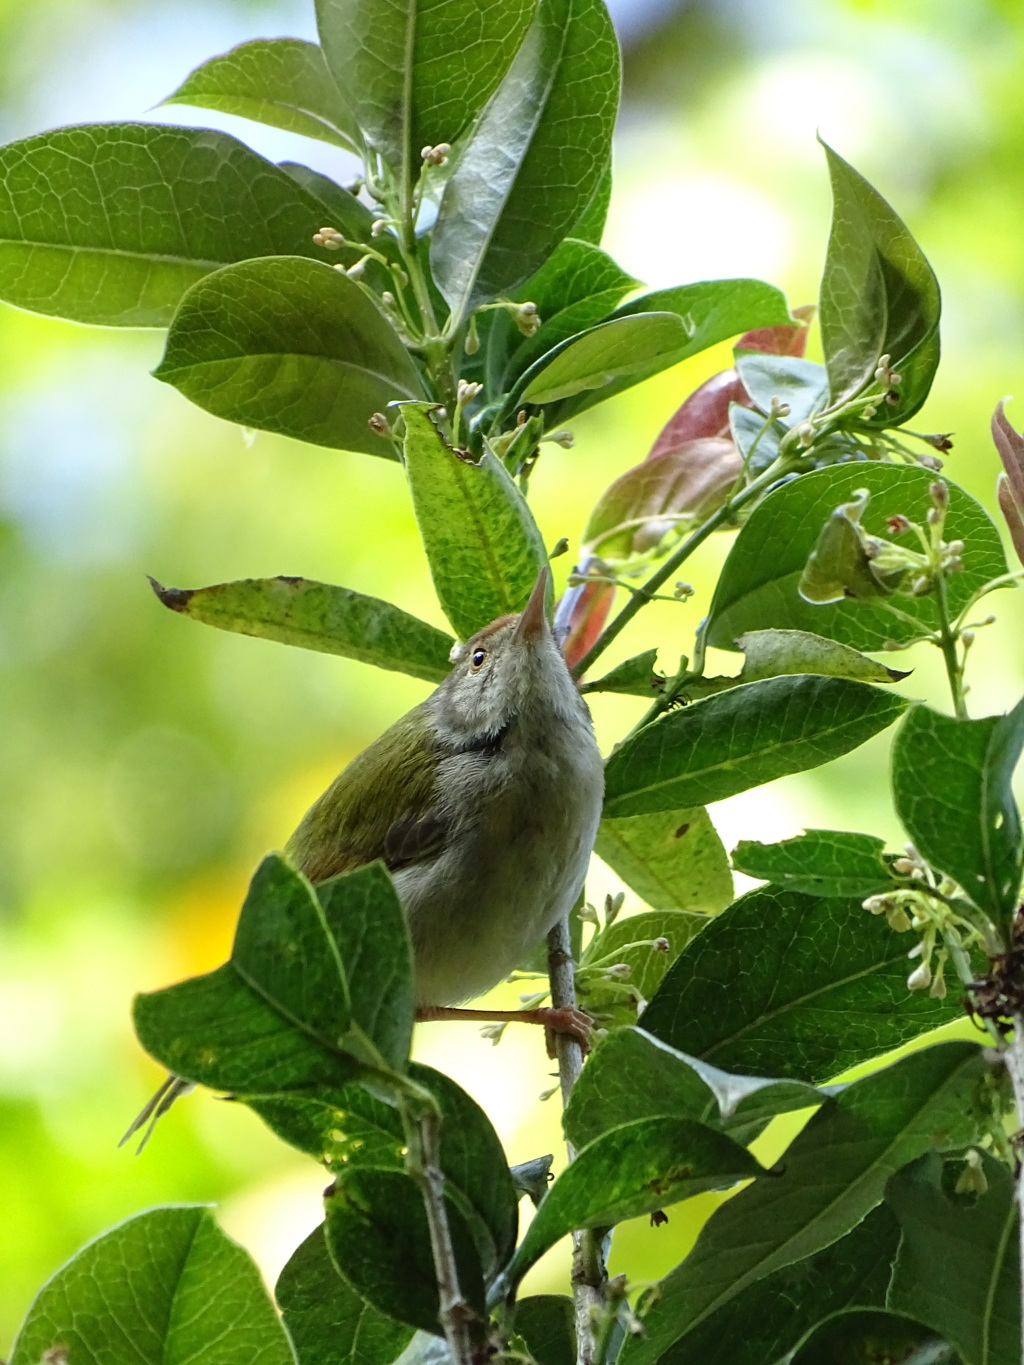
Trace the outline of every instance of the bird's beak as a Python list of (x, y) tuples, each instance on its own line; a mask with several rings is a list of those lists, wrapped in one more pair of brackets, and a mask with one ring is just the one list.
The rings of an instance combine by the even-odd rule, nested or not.
[(550, 569), (546, 564), (538, 576), (528, 601), (521, 614), (514, 638), (518, 641), (532, 641), (540, 638), (547, 628), (545, 609), (547, 591), (550, 580)]

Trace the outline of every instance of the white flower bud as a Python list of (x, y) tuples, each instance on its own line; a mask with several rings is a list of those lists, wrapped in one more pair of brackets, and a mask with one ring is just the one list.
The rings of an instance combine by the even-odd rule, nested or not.
[(447, 163), (451, 147), (449, 143), (440, 143), (434, 146), (425, 146), (421, 152), (422, 159), (428, 165), (441, 166)]
[(395, 307), (396, 301), (394, 294), (386, 290), (382, 292), (381, 299), (382, 302), (385, 307), (390, 309)]
[(350, 279), (357, 281), (361, 279), (365, 272), (366, 263), (365, 258), (354, 264), (345, 272)]
[(573, 432), (567, 430), (558, 430), (544, 437), (545, 440), (558, 445), (564, 449), (573, 449), (575, 444)]
[(902, 857), (894, 860), (892, 866), (893, 870), (900, 875), (905, 876), (911, 876), (915, 869), (915, 863), (908, 858)]
[(960, 639), (964, 649), (970, 648), (975, 639), (975, 631), (969, 628), (962, 631), (960, 635)]
[(926, 988), (931, 985), (932, 977), (931, 970), (927, 962), (923, 962), (907, 977), (907, 988), (912, 991)]

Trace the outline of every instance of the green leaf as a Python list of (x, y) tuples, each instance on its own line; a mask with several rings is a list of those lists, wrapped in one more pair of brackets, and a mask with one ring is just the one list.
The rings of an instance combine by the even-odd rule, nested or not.
[[(672, 312), (684, 320), (689, 337), (682, 349), (660, 356), (645, 368), (614, 381), (605, 388), (586, 391), (552, 406), (546, 413), (547, 426), (557, 426), (572, 416), (717, 343), (752, 329), (787, 324), (792, 322), (784, 296), (775, 288), (757, 280), (735, 279), (709, 281), (654, 291), (619, 306), (612, 319), (631, 317), (639, 313)], [(546, 357), (538, 361), (535, 370), (545, 363)]]
[[(440, 1163), (448, 1194), (470, 1226), (486, 1274), (491, 1274), (506, 1261), (514, 1248), (518, 1224), (518, 1196), (498, 1137), (484, 1111), (453, 1080), (429, 1067), (410, 1064), (409, 1078), (433, 1094), (441, 1113)], [(280, 1137), (322, 1162), (336, 1174), (358, 1166), (404, 1171), (405, 1134), (399, 1109), (358, 1083), (338, 1088), (320, 1088), (317, 1092), (259, 1097), (248, 1102)]]
[[(480, 303), (507, 292), (537, 271), (581, 218), (604, 177), (619, 95), (619, 57), (617, 41), (603, 0), (547, 0), (536, 9), (529, 31), (504, 80), (467, 141), (444, 192), (431, 242), (431, 265), (435, 281), (457, 319)], [(496, 29), (510, 26), (504, 8)]]
[(693, 1120), (658, 1117), (635, 1121), (610, 1130), (584, 1148), (549, 1189), (505, 1273), (508, 1286), (515, 1285), (546, 1250), (575, 1228), (604, 1227), (653, 1211), (706, 1190), (721, 1189), (765, 1172), (755, 1159), (732, 1139)]
[(828, 375), (822, 366), (799, 357), (751, 351), (739, 353), (736, 358), (736, 368), (747, 392), (760, 412), (766, 416), (772, 411), (773, 398), (789, 406), (790, 411), (783, 420), (784, 427), (793, 428), (825, 407), (828, 396)]
[[(403, 1172), (356, 1167), (339, 1176), (325, 1197), (327, 1245), (335, 1265), (358, 1293), (384, 1315), (439, 1336), (438, 1295), (429, 1231), (422, 1196), (413, 1179)], [(453, 1202), (446, 1198), (447, 1213), (461, 1290), (475, 1311), (485, 1317), (483, 1278), (471, 1232)]]
[[(280, 169), (309, 193), (317, 198), (328, 211), (327, 224), (342, 232), (349, 240), (339, 253), (334, 253), (332, 264), (340, 260), (345, 265), (353, 264), (365, 254), (359, 245), (370, 240), (374, 219), (373, 214), (361, 201), (330, 178), (300, 163), (285, 161), (278, 163)], [(397, 254), (397, 243), (392, 247), (392, 239), (385, 237), (376, 239), (378, 249), (384, 254)], [(372, 260), (366, 263), (367, 279), (376, 267)], [(385, 281), (381, 287), (388, 287)]]
[(439, 684), (449, 672), (449, 653), (454, 642), (450, 636), (388, 602), (333, 585), (295, 577), (282, 576), (270, 579), (249, 579), (190, 590), (164, 587), (151, 580), (158, 597), (165, 606), (188, 617), (222, 629), (326, 653), (340, 655)]
[(735, 640), (745, 657), (741, 678), (745, 682), (794, 673), (811, 673), (823, 676), (844, 677), (860, 681), (887, 684), (908, 677), (906, 672), (890, 668), (837, 641), (799, 630), (749, 630)]
[(325, 207), (284, 172), (228, 135), (216, 131), (138, 124), (112, 124), (60, 129), (0, 148), (0, 298), (21, 308), (99, 325), (154, 327), (167, 325), (186, 290), (214, 270), (249, 257), (281, 255), (322, 256), (311, 235), (322, 225)]
[(574, 1303), (568, 1296), (547, 1294), (520, 1298), (515, 1305), (514, 1331), (525, 1341), (531, 1355), (538, 1365), (576, 1365), (577, 1353)]
[(826, 1096), (805, 1082), (733, 1075), (685, 1054), (638, 1028), (616, 1028), (600, 1041), (574, 1087), (563, 1120), (566, 1137), (579, 1149), (609, 1130), (636, 1119), (660, 1116), (689, 1119), (723, 1130), (738, 1141), (744, 1141), (748, 1130), (757, 1129), (776, 1114), (819, 1105)]
[(605, 815), (613, 818), (702, 804), (721, 799), (782, 776), (816, 767), (854, 748), (893, 722), (908, 704), (905, 699), (855, 681), (807, 675), (793, 675), (744, 684), (670, 714), (643, 729), (616, 750), (606, 764)]
[[(617, 919), (591, 939), (579, 960), (576, 983), (579, 1005), (603, 1027), (634, 1023), (639, 1011), (656, 992), (676, 957), (707, 922), (705, 915), (670, 909), (658, 909)], [(611, 967), (630, 970), (624, 982), (619, 973), (609, 979), (607, 972)]]
[(369, 429), (368, 419), (394, 401), (418, 397), (424, 392), (416, 367), (382, 310), (355, 281), (325, 265), (294, 257), (256, 260), (228, 267), (194, 285), (183, 299), (169, 331), (165, 354), (154, 374), (204, 409), (228, 420), (318, 444), (394, 458), (391, 441)]
[(919, 1319), (950, 1342), (969, 1365), (1017, 1365), (1021, 1352), (1021, 1315), (1019, 1221), (1011, 1170), (987, 1153), (981, 1153), (981, 1172), (989, 1188), (975, 1197), (958, 1195), (943, 1178), (943, 1159), (931, 1152), (891, 1178), (885, 1196), (901, 1224), (902, 1236), (889, 1295), (889, 1307)]
[(402, 1065), (412, 1025), (411, 951), (400, 904), (384, 869), (374, 864), (323, 885), (316, 896), (307, 882), (277, 855), (269, 855), (256, 874), (242, 910), (231, 960), (216, 971), (135, 999), (134, 1022), (142, 1046), (176, 1075), (241, 1097), (268, 1096), (319, 1086), (339, 1088), (359, 1074), (360, 1062), (382, 1072)]
[(733, 884), (724, 847), (706, 809), (700, 806), (653, 814), (601, 819), (594, 851), (651, 907), (714, 914), (733, 900)]
[(755, 1282), (824, 1249), (851, 1230), (881, 1201), (887, 1180), (897, 1169), (933, 1147), (953, 1147), (971, 1141), (976, 1122), (970, 1111), (973, 1092), (987, 1069), (980, 1047), (964, 1042), (947, 1042), (915, 1053), (851, 1085), (816, 1112), (784, 1154), (781, 1176), (756, 1182), (719, 1207), (704, 1226), (690, 1256), (661, 1282), (658, 1300), (644, 1318), (645, 1337), (626, 1339), (620, 1359), (623, 1365), (654, 1365), (674, 1343)]
[[(884, 919), (865, 912), (859, 899), (817, 898), (769, 887), (751, 891), (710, 923), (683, 952), (639, 1021), (644, 1029), (680, 1049), (732, 1071), (821, 1082), (962, 1015), (956, 999), (939, 1000), (906, 989), (908, 939), (890, 930)], [(742, 992), (732, 983), (743, 981)]]
[(878, 1361), (897, 1362), (901, 1365), (962, 1365), (951, 1348), (921, 1323), (893, 1312), (854, 1306), (829, 1318), (806, 1335), (792, 1355), (787, 1358), (786, 1365), (877, 1365)]
[(510, 1167), (509, 1171), (519, 1198), (526, 1193), (535, 1207), (539, 1203), (552, 1179), (551, 1168), (553, 1161), (553, 1154), (548, 1154)]
[(837, 404), (874, 386), (874, 373), (881, 356), (886, 353), (903, 377), (898, 405), (882, 405), (879, 424), (892, 426), (911, 417), (926, 399), (939, 359), (938, 328), (941, 304), (935, 275), (907, 228), (888, 203), (850, 165), (823, 143), (831, 177), (834, 205), (832, 226), (821, 287), (819, 309), (821, 333), (833, 402)]
[(36, 1365), (58, 1344), (75, 1365), (101, 1365), (130, 1359), (134, 1365), (166, 1365), (170, 1361), (188, 1361), (200, 1365), (293, 1365), (295, 1358), (256, 1268), (246, 1252), (220, 1231), (206, 1206), (157, 1208), (123, 1222), (84, 1247), (47, 1282), (34, 1299), (12, 1349), (11, 1365)]
[(884, 840), (875, 836), (850, 832), (809, 830), (802, 835), (773, 844), (742, 840), (732, 854), (733, 865), (737, 870), (786, 888), (811, 895), (862, 898), (893, 889), (896, 884), (882, 857)]
[(360, 1297), (338, 1271), (329, 1255), (322, 1224), (301, 1243), (282, 1270), (274, 1292), (300, 1365), (391, 1365), (412, 1337), (412, 1329), (382, 1314)]
[(652, 696), (663, 690), (665, 682), (664, 675), (655, 675), (655, 665), (659, 649), (654, 647), (628, 659), (611, 670), (603, 678), (581, 683), (580, 692), (612, 692), (630, 695)]
[(670, 312), (653, 312), (609, 320), (572, 339), (551, 358), (546, 355), (526, 378), (525, 384), (518, 390), (517, 401), (543, 404), (574, 396), (586, 390), (605, 387), (617, 379), (641, 370), (649, 372), (651, 364), (668, 355), (672, 355), (688, 342), (691, 332), (685, 320)]
[[(899, 611), (920, 623), (919, 627), (892, 614), (882, 600), (850, 600), (830, 605), (813, 605), (799, 596), (798, 583), (821, 530), (838, 505), (851, 499), (857, 490), (867, 489), (872, 497), (861, 522), (869, 534), (888, 538), (887, 520), (898, 513), (923, 526), (932, 502), (929, 488), (935, 476), (922, 468), (876, 463), (859, 463), (812, 471), (774, 490), (756, 507), (734, 543), (718, 583), (709, 616), (708, 642), (718, 648), (735, 649), (742, 633), (771, 627), (809, 631), (859, 649), (901, 648), (938, 628), (934, 597), (899, 596)], [(998, 531), (979, 502), (952, 483), (946, 535), (965, 540), (964, 571), (948, 579), (949, 608), (954, 617), (978, 588), (1007, 570)]]
[(316, 44), (290, 38), (248, 41), (198, 66), (162, 104), (179, 104), (215, 110), (245, 118), (340, 146), (351, 151), (358, 151), (358, 136), (350, 113), (327, 69), (322, 52)]
[(637, 282), (617, 265), (611, 257), (590, 243), (569, 238), (563, 241), (533, 276), (510, 294), (516, 302), (534, 302), (542, 325), (533, 337), (523, 338), (506, 310), (494, 310), (495, 327), (489, 343), (494, 346), (500, 329), (500, 343), (508, 354), (498, 387), (503, 392), (540, 357), (556, 346), (601, 322)]
[(406, 430), (404, 453), (413, 504), (439, 600), (456, 633), (464, 640), (495, 618), (522, 609), (547, 558), (543, 540), (527, 504), (501, 463), (487, 450), (478, 464), (464, 462), (446, 443), (426, 407), (405, 404), (402, 409)]
[(351, 1032), (344, 1045), (376, 1065), (380, 1057), (389, 1068), (403, 1072), (407, 1065), (415, 1013), (414, 961), (405, 912), (383, 863), (377, 862), (321, 883), (315, 890), (328, 934), (343, 967), (351, 1008)]
[(823, 1251), (761, 1279), (706, 1318), (672, 1345), (661, 1358), (662, 1365), (708, 1365), (719, 1360), (734, 1365), (779, 1365), (787, 1350), (824, 1318), (849, 1307), (884, 1306), (900, 1229), (891, 1211), (883, 1203), (847, 1235)]
[(422, 169), (421, 148), (456, 141), (501, 81), (523, 39), (533, 13), (533, 0), (508, 0), (498, 12), (476, 0), (449, 0), (433, 4), (412, 0), (393, 5), (382, 0), (317, 0), (316, 9), (320, 40), (327, 66), (368, 144), (383, 156), (406, 194)]
[(1022, 867), (1021, 823), (1010, 782), (1024, 746), (1024, 700), (1004, 716), (970, 720), (953, 719), (916, 705), (900, 727), (893, 750), (893, 790), (897, 814), (924, 857), (959, 882), (969, 897), (988, 914), (1007, 936), (1016, 907)]

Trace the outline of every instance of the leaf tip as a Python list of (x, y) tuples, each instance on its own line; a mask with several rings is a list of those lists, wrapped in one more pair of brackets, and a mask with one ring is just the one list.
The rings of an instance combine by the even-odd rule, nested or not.
[(155, 594), (164, 606), (177, 612), (185, 612), (195, 590), (188, 590), (168, 587), (164, 587), (152, 575), (146, 575)]

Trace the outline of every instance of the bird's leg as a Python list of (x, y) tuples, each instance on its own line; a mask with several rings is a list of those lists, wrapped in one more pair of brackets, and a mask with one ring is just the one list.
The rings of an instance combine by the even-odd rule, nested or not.
[(521, 1022), (544, 1026), (548, 1039), (548, 1054), (554, 1057), (553, 1038), (555, 1034), (566, 1034), (576, 1039), (584, 1053), (589, 1051), (593, 1022), (587, 1014), (574, 1006), (558, 1008), (549, 1007), (515, 1010), (491, 1010), (441, 1006), (422, 1005), (416, 1007), (416, 1021), (421, 1022), (444, 1020), (459, 1020), (485, 1022)]

